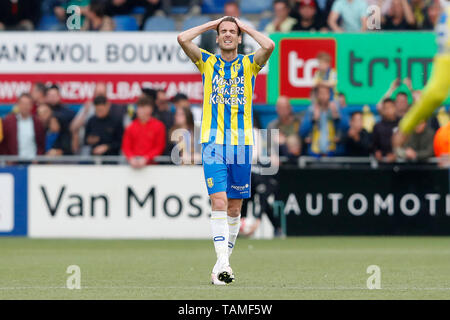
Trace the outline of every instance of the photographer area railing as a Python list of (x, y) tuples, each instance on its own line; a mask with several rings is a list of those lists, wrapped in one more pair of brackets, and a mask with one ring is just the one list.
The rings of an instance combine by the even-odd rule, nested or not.
[[(112, 164), (127, 164), (127, 159), (123, 156), (98, 156), (84, 155), (46, 156), (37, 156), (33, 158), (26, 158), (18, 156), (4, 155), (0, 155), (0, 168), (11, 165), (44, 164), (91, 164), (95, 165)], [(381, 163), (377, 161), (374, 156), (366, 157), (322, 157), (300, 156), (297, 162), (298, 168), (350, 168), (353, 166), (362, 166), (369, 167), (373, 169), (377, 169)], [(436, 166), (439, 162), (439, 158), (431, 158), (424, 162), (414, 162), (398, 161), (390, 164), (391, 165), (407, 165), (423, 167)], [(155, 164), (168, 165), (175, 165), (170, 156), (159, 156), (154, 159)], [(280, 156), (280, 165), (288, 165), (288, 157)], [(385, 163), (382, 163), (383, 165), (390, 165)], [(289, 165), (293, 165), (291, 161)]]

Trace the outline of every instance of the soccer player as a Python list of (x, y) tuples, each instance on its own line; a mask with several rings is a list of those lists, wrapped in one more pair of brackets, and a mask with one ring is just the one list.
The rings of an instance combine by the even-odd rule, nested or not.
[(443, 12), (436, 27), (439, 51), (435, 57), (432, 75), (423, 91), (421, 98), (417, 101), (405, 115), (399, 125), (399, 130), (393, 135), (393, 147), (398, 148), (404, 144), (415, 127), (423, 120), (425, 120), (431, 116), (435, 109), (437, 109), (447, 97), (450, 91), (450, 1), (441, 0), (441, 4)]
[[(207, 188), (211, 200), (212, 210), (210, 223), (217, 259), (212, 271), (211, 280), (214, 285), (224, 285), (235, 280), (229, 261), (239, 230), (242, 199), (250, 197), (250, 184), (253, 135), (252, 100), (256, 77), (269, 58), (275, 46), (274, 42), (265, 35), (242, 23), (239, 19), (227, 16), (184, 31), (178, 35), (178, 41), (187, 55), (196, 65), (202, 76), (204, 91), (202, 120), (201, 127), (202, 161)], [(213, 29), (217, 31), (216, 42), (220, 49), (220, 54), (215, 55), (198, 47), (193, 41), (198, 36), (207, 31)], [(237, 48), (242, 41), (242, 32), (254, 38), (261, 47), (256, 52), (246, 55), (238, 54)]]

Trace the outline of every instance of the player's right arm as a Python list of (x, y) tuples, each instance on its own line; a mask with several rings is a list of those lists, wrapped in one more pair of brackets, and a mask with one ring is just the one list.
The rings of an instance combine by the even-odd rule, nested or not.
[(204, 24), (187, 30), (179, 34), (177, 38), (178, 42), (186, 54), (191, 60), (191, 61), (195, 63), (201, 59), (201, 53), (200, 49), (193, 41), (196, 37), (209, 30), (215, 29), (222, 19), (222, 18), (216, 20), (208, 22)]

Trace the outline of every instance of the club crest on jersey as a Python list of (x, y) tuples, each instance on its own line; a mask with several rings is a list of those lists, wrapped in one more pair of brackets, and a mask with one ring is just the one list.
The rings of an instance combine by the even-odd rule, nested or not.
[(208, 178), (207, 180), (207, 184), (209, 188), (212, 188), (214, 185), (213, 178)]
[(237, 65), (233, 65), (233, 70), (234, 72), (238, 72), (240, 70), (241, 66), (241, 64), (235, 64)]

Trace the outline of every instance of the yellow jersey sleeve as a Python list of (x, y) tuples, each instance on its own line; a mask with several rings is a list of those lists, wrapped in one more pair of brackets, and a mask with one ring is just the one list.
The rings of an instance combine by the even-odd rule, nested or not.
[(205, 67), (208, 60), (211, 56), (215, 56), (213, 54), (203, 49), (200, 49), (201, 53), (201, 57), (195, 64), (199, 70), (202, 75), (205, 71)]
[(259, 72), (264, 66), (264, 65), (261, 66), (256, 63), (254, 59), (255, 52), (252, 53), (245, 56), (248, 58), (250, 67), (252, 74), (252, 75), (256, 77), (256, 76)]

